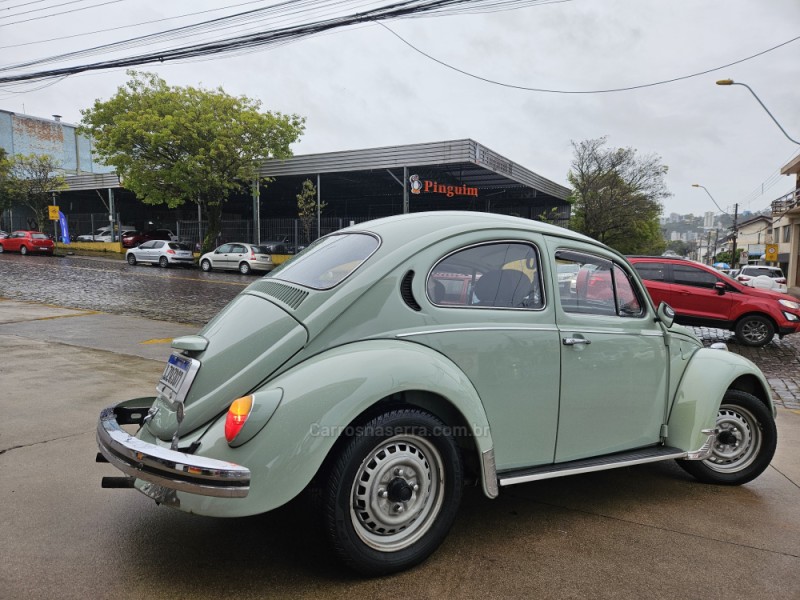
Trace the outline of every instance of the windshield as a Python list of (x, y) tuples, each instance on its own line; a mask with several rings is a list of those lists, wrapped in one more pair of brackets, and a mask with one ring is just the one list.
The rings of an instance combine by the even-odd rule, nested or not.
[(273, 270), (269, 276), (311, 288), (323, 290), (331, 289), (357, 269), (378, 248), (379, 240), (370, 234), (335, 234), (327, 236), (316, 241), (298, 256)]

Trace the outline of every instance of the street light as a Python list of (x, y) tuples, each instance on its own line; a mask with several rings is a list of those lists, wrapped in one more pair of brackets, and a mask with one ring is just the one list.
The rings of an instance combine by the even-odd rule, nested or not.
[(724, 79), (716, 81), (717, 85), (725, 86), (738, 85), (746, 87), (783, 133), (789, 140), (796, 144), (800, 145), (798, 141), (789, 136), (788, 134), (756, 94), (747, 84), (735, 82), (731, 79)]
[[(738, 202), (735, 206), (735, 209), (733, 219), (733, 239), (731, 263), (731, 268), (736, 268), (737, 258), (736, 252), (737, 250), (737, 238)], [(720, 211), (726, 214), (726, 211), (723, 211), (705, 186), (698, 184), (692, 184), (692, 187), (702, 188)]]

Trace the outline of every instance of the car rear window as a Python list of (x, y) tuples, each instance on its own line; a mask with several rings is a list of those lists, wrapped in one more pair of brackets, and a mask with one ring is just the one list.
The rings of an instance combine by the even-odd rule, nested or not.
[(768, 276), (774, 279), (781, 278), (784, 276), (781, 270), (776, 268), (756, 267), (747, 267), (742, 270), (740, 274), (749, 276), (754, 277), (764, 275)]
[(272, 271), (269, 276), (314, 289), (325, 290), (333, 288), (347, 277), (369, 258), (379, 245), (379, 240), (370, 234), (349, 233), (347, 234), (333, 234), (319, 239), (291, 261), (284, 263)]
[(48, 239), (46, 234), (40, 233), (34, 233), (30, 235), (32, 239)]
[(168, 245), (170, 249), (177, 250), (190, 250), (190, 247), (186, 244), (182, 243), (170, 242)]

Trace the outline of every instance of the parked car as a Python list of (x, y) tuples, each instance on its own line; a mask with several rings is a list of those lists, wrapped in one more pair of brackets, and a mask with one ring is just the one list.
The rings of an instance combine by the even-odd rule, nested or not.
[[(104, 487), (133, 487), (162, 505), (203, 516), (238, 517), (275, 510), (308, 489), (317, 503), (323, 530), (334, 553), (348, 566), (368, 575), (395, 572), (421, 562), (441, 544), (456, 516), (465, 481), (475, 481), (490, 499), (509, 486), (547, 478), (672, 459), (701, 481), (732, 486), (750, 481), (766, 469), (776, 448), (775, 410), (764, 375), (747, 359), (720, 349), (705, 348), (691, 332), (675, 324), (669, 305), (654, 306), (635, 271), (623, 256), (592, 239), (558, 227), (529, 220), (477, 212), (413, 213), (360, 224), (320, 238), (300, 255), (252, 283), (197, 334), (175, 339), (155, 397), (131, 399), (101, 411), (96, 434), (102, 456), (126, 475), (104, 480)], [(587, 286), (559, 286), (558, 265), (593, 266), (612, 280), (611, 297), (586, 297)], [(448, 299), (434, 295), (448, 281), (463, 282)]]
[[(786, 279), (781, 268), (777, 267), (754, 265), (744, 265), (736, 275), (736, 280), (745, 285), (753, 287), (759, 287), (763, 289), (773, 289), (777, 291), (785, 293), (788, 291)], [(758, 281), (755, 279), (759, 277), (763, 278)]]
[(137, 230), (125, 231), (121, 237), (121, 242), (123, 247), (128, 248), (132, 248), (137, 246), (141, 243), (146, 240), (145, 234), (142, 232)]
[(4, 239), (8, 237), (10, 237), (9, 236), (8, 232), (1, 230), (0, 231), (0, 239)]
[(252, 271), (269, 272), (275, 267), (271, 254), (265, 246), (246, 243), (226, 243), (212, 251), (202, 255), (199, 260), (200, 269), (207, 272), (213, 269), (237, 270), (242, 274), (248, 274)]
[(688, 325), (715, 327), (733, 331), (740, 344), (751, 346), (762, 346), (770, 342), (776, 333), (781, 337), (800, 331), (800, 300), (786, 294), (749, 287), (703, 264), (681, 259), (671, 259), (663, 257), (629, 257), (630, 261), (639, 273), (655, 303), (666, 302), (675, 310), (677, 322)]
[(19, 252), (23, 255), (32, 254), (40, 254), (53, 255), (55, 245), (52, 239), (44, 233), (38, 231), (22, 230), (14, 231), (5, 238), (0, 238), (0, 252)]
[[(76, 241), (81, 242), (112, 242), (112, 231), (117, 230), (109, 226), (104, 226), (99, 228), (90, 234), (79, 235)], [(119, 230), (121, 233), (117, 236), (117, 241), (127, 233), (131, 231), (135, 231), (135, 228), (131, 226), (122, 226)]]
[(155, 229), (144, 232), (143, 237), (143, 241), (150, 240), (158, 240), (175, 241), (179, 241), (178, 236), (172, 230), (166, 229)]
[(194, 264), (194, 256), (188, 245), (180, 243), (161, 240), (151, 240), (141, 243), (138, 247), (127, 250), (126, 255), (126, 259), (129, 264), (133, 266), (140, 262), (157, 264), (162, 267), (166, 268), (172, 265), (180, 265), (190, 267)]

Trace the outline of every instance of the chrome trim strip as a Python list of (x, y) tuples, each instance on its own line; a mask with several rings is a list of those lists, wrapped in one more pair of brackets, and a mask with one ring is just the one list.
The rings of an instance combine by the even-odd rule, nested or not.
[(483, 476), (484, 480), (483, 485), (487, 497), (494, 499), (499, 495), (498, 482), (494, 452), (493, 448), (490, 449), (483, 452), (481, 456), (483, 467)]
[(499, 478), (499, 483), (501, 487), (517, 484), (572, 475), (606, 470), (666, 460), (686, 458), (687, 453), (682, 451), (673, 454), (648, 457), (594, 466), (580, 467), (572, 469), (548, 471), (529, 475), (502, 477)]
[(102, 411), (97, 425), (97, 442), (101, 452), (111, 464), (130, 476), (174, 490), (205, 496), (239, 498), (247, 496), (250, 488), (250, 470), (236, 464), (168, 449), (135, 438), (121, 428), (116, 420), (115, 407), (111, 406)]
[(707, 436), (707, 439), (699, 449), (691, 452), (688, 452), (685, 458), (688, 460), (704, 460), (710, 457), (713, 451), (714, 442), (716, 441), (716, 429), (704, 429), (700, 432)]
[(555, 332), (559, 331), (557, 327), (545, 326), (538, 327), (534, 326), (499, 326), (465, 327), (457, 327), (419, 331), (396, 334), (395, 338), (413, 337), (411, 336), (434, 334), (463, 332), (478, 331), (536, 331)]

